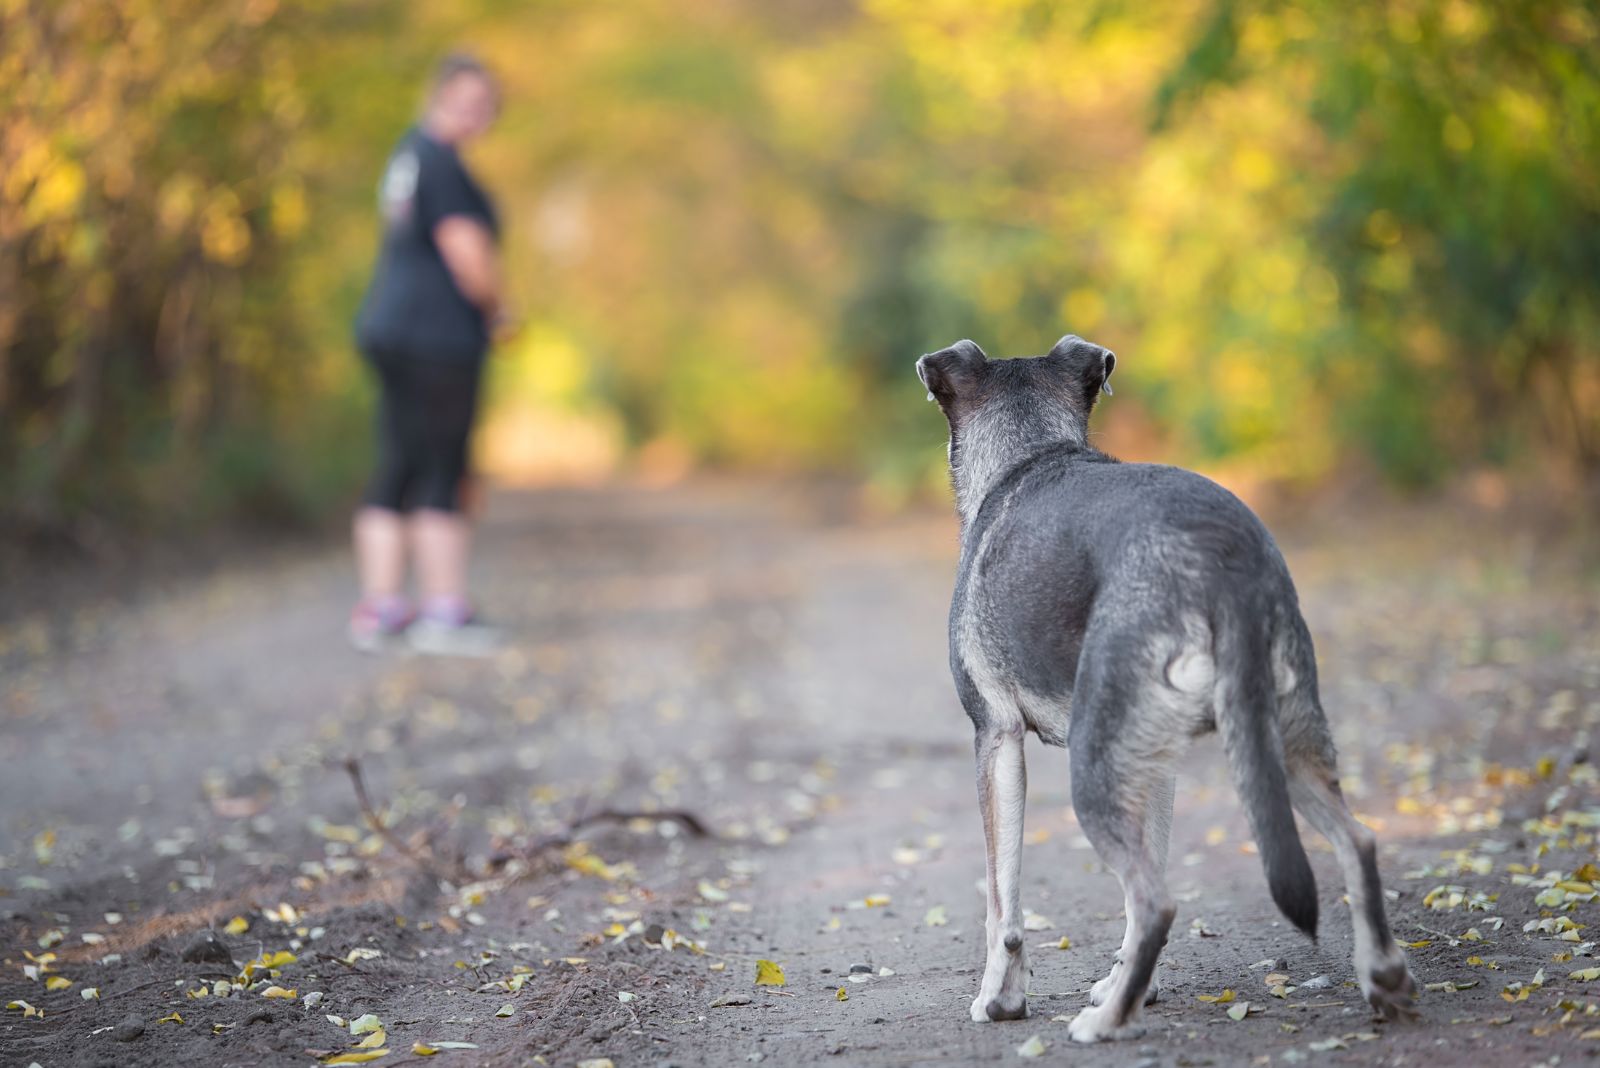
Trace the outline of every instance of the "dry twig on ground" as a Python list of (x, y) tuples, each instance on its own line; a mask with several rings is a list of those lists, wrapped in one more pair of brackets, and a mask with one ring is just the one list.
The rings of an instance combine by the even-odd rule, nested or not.
[[(668, 809), (649, 811), (606, 807), (585, 812), (581, 811), (560, 830), (540, 837), (516, 854), (500, 854), (491, 859), (491, 866), (499, 868), (514, 857), (534, 864), (546, 862), (548, 852), (573, 844), (582, 829), (603, 823), (625, 823), (639, 819), (675, 822), (693, 837), (715, 837), (700, 816), (686, 810)], [(443, 863), (429, 850), (416, 848), (396, 834), (385, 822), (373, 804), (367, 791), (358, 758), (348, 756), (343, 764), (350, 777), (360, 810), (368, 826), (399, 854), (427, 873), (459, 883), (472, 881), (475, 877), (458, 863)]]

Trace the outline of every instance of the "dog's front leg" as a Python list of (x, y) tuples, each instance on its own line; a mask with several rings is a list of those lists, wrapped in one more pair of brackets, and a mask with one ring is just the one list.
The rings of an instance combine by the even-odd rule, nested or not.
[(1026, 1016), (1026, 967), (1020, 895), (1020, 870), (1026, 778), (1021, 724), (1014, 728), (980, 727), (975, 742), (978, 793), (986, 843), (987, 878), (986, 965), (980, 990), (971, 1007), (971, 1018), (979, 1022), (1020, 1019)]

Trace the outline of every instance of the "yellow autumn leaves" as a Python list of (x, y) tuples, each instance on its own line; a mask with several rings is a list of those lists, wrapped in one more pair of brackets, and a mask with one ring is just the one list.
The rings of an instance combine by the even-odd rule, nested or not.
[(353, 1049), (328, 1054), (322, 1058), (322, 1063), (329, 1065), (343, 1065), (367, 1063), (385, 1057), (391, 1052), (387, 1047), (387, 1032), (379, 1017), (374, 1014), (366, 1014), (348, 1023), (349, 1034), (358, 1038)]
[[(1006, 351), (1034, 351), (1063, 328), (1093, 334), (1130, 353), (1125, 372), (1143, 385), (1117, 404), (1147, 429), (1123, 432), (1168, 457), (1225, 461), (1249, 474), (1315, 480), (1363, 449), (1396, 474), (1475, 464), (1481, 435), (1495, 448), (1551, 415), (1550, 442), (1567, 453), (1594, 448), (1592, 286), (1574, 218), (1592, 218), (1593, 125), (1577, 121), (1596, 91), (1592, 70), (1500, 44), (1540, 35), (1524, 5), (1448, 4), (1489, 26), (1470, 65), (1338, 22), (1337, 5), (1294, 16), (1339, 31), (1296, 35), (1290, 62), (1276, 11), (1249, 14), (1250, 61), (1222, 84), (1171, 94), (1171, 82), (1213, 67), (1185, 61), (1204, 38), (1206, 4), (1057, 5), (1035, 26), (1021, 4), (969, 5), (953, 21), (942, 6), (902, 2), (851, 5), (827, 21), (826, 46), (794, 42), (772, 5), (746, 4), (734, 20), (677, 20), (662, 0), (599, 5), (430, 5), (343, 6), (290, 0), (106, 0), (91, 4), (0, 6), (0, 68), (12, 105), (0, 119), (0, 260), (0, 323), (39, 322), (6, 361), (0, 397), (14, 397), (48, 369), (50, 389), (0, 413), (0, 463), (72, 436), (47, 396), (97, 378), (91, 323), (150, 361), (129, 361), (106, 410), (210, 411), (224, 395), (302, 446), (351, 390), (347, 326), (378, 232), (369, 189), (412, 110), (415, 64), (348, 65), (342, 57), (460, 37), (548, 60), (508, 78), (508, 115), (560, 99), (560, 121), (518, 124), (485, 146), (481, 176), (523, 228), (506, 249), (512, 287), (538, 293), (541, 314), (508, 356), (488, 421), (505, 463), (620, 465), (633, 439), (664, 469), (706, 460), (779, 470), (847, 466), (873, 474), (886, 501), (909, 494), (941, 462), (893, 367), (939, 340), (921, 309), (944, 308)], [(1340, 145), (1316, 99), (1368, 61), (1417, 88), (1416, 108), (1370, 113)], [(1516, 248), (1531, 299), (1480, 318), (1504, 248)], [(1470, 175), (1430, 195), (1395, 180), (1344, 184), (1403, 153), (1422, 173)], [(530, 421), (561, 427), (592, 459), (529, 458), (515, 443)], [(1594, 21), (1572, 2), (1548, 14), (1582, 54)], [(96, 481), (158, 481), (110, 447)], [(1467, 211), (1450, 189), (1477, 188), (1489, 202)], [(680, 49), (704, 59), (682, 69), (656, 60)], [(616, 69), (656, 69), (659, 80), (613, 79)], [(575, 168), (556, 180), (546, 164), (557, 149)], [(328, 467), (293, 488), (338, 482)], [(697, 152), (657, 153), (659, 143), (695, 144)], [(615, 313), (618, 292), (645, 296)], [(1461, 322), (1493, 335), (1461, 339)], [(1491, 398), (1507, 418), (1481, 418)], [(537, 381), (559, 363), (562, 384)]]
[[(381, 1042), (387, 1039), (380, 1034), (376, 1036), (380, 1041), (378, 1048), (359, 1048), (332, 1055), (323, 1059), (322, 1063), (332, 1065), (365, 1063), (379, 1059), (388, 1055), (391, 1051), (387, 1048), (382, 1046)], [(358, 1045), (365, 1046), (368, 1044), (364, 1041)]]
[(297, 961), (296, 955), (288, 951), (278, 951), (270, 953), (263, 953), (260, 957), (248, 962), (243, 966), (239, 975), (239, 981), (247, 983), (251, 982), (258, 972), (265, 971), (270, 972), (287, 966)]

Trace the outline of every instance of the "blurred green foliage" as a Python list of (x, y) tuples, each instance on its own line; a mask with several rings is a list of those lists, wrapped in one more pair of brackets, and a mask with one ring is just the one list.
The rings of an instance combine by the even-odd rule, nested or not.
[(903, 492), (941, 467), (941, 429), (909, 374), (915, 355), (968, 335), (996, 354), (1039, 352), (1068, 329), (1117, 348), (1127, 389), (1108, 410), (1165, 456), (1305, 482), (1367, 462), (1402, 484), (1421, 484), (1486, 463), (1600, 471), (1600, 20), (1588, 2), (1413, 0), (1377, 5), (1262, 0), (1048, 3), (1031, 0), (729, 0), (720, 3), (418, 0), (0, 0), (0, 511), (50, 521), (91, 513), (191, 518), (312, 513), (347, 495), (367, 459), (366, 387), (347, 335), (376, 242), (375, 181), (389, 147), (414, 114), (432, 61), (459, 44), (478, 50), (504, 77), (506, 115), (471, 160), (505, 207), (509, 274), (530, 328), (503, 355), (500, 394), (550, 379), (547, 400), (612, 426), (625, 445), (761, 469), (855, 468)]

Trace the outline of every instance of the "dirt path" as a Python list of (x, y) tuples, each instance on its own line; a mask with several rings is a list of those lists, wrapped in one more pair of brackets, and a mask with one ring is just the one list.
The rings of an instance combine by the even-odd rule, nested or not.
[[(0, 1065), (307, 1065), (358, 1040), (329, 1020), (373, 1014), (386, 1026), (385, 1064), (571, 1065), (602, 1056), (619, 1065), (1023, 1063), (1015, 1049), (1037, 1033), (1047, 1063), (1087, 1062), (1064, 1027), (1121, 939), (1120, 894), (1077, 832), (1068, 804), (1065, 754), (1032, 744), (1024, 903), (1035, 912), (1031, 1020), (994, 1026), (966, 1020), (982, 956), (981, 852), (967, 728), (945, 671), (942, 630), (956, 531), (943, 514), (864, 524), (827, 493), (735, 487), (503, 496), (483, 536), (480, 582), (489, 611), (514, 630), (514, 647), (491, 663), (356, 656), (339, 639), (349, 586), (342, 552), (225, 575), (138, 603), (24, 613), (0, 637), (0, 1002), (27, 1002), (0, 1015)], [(1171, 874), (1181, 910), (1146, 1039), (1094, 1051), (1095, 1065), (1569, 1063), (1600, 1048), (1600, 970), (1586, 936), (1600, 906), (1587, 900), (1600, 808), (1587, 735), (1600, 718), (1600, 572), (1574, 545), (1423, 514), (1285, 537), (1315, 636), (1355, 806), (1380, 832), (1394, 919), (1427, 992), (1420, 1027), (1373, 1025), (1350, 981), (1349, 932), (1331, 855), (1308, 837), (1323, 892), (1323, 938), (1313, 946), (1276, 918), (1214, 741), (1199, 745), (1181, 786)], [(717, 832), (704, 840), (661, 818), (590, 828), (573, 847), (539, 848), (581, 812), (601, 807), (691, 810)], [(428, 864), (426, 872), (365, 829), (341, 761), (355, 755), (385, 816)], [(284, 951), (296, 958), (259, 986), (233, 982), (248, 961)], [(787, 986), (755, 986), (759, 959), (781, 965)], [(424, 1061), (412, 1043), (472, 1042)], [(225, 952), (206, 961), (196, 940), (209, 926)]]

